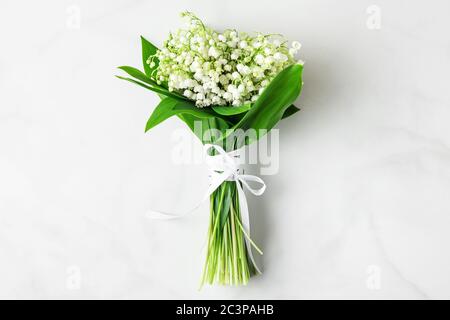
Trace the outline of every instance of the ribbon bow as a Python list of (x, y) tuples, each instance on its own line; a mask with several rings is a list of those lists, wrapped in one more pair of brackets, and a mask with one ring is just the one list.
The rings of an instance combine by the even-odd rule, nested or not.
[[(241, 173), (239, 160), (239, 156), (241, 149), (232, 151), (228, 153), (221, 147), (217, 145), (208, 144), (204, 145), (205, 162), (209, 168), (210, 172), (209, 176), (210, 180), (209, 186), (202, 200), (192, 209), (180, 215), (152, 210), (147, 213), (147, 216), (152, 219), (173, 219), (180, 218), (195, 211), (203, 202), (207, 200), (216, 189), (225, 181), (235, 181), (238, 193), (242, 224), (244, 230), (247, 252), (250, 259), (253, 263), (257, 271), (261, 273), (254, 260), (251, 248), (252, 243), (250, 236), (250, 221), (247, 201), (245, 195), (243, 188), (244, 187), (254, 195), (259, 196), (263, 194), (266, 188), (264, 181), (260, 178), (256, 176)], [(253, 188), (248, 184), (251, 182), (262, 184), (260, 188)], [(215, 155), (209, 155), (209, 149), (213, 149), (218, 153)]]

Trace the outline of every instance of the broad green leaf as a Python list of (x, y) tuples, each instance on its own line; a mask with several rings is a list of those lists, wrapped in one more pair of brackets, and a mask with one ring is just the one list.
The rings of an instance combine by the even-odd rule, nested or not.
[(283, 119), (285, 119), (298, 112), (299, 111), (301, 110), (294, 105), (290, 105), (286, 110), (283, 115), (282, 118)]
[(144, 66), (145, 74), (150, 77), (151, 77), (152, 72), (156, 69), (157, 69), (159, 63), (158, 63), (157, 59), (154, 60), (155, 64), (154, 68), (150, 68), (150, 66), (147, 62), (148, 58), (153, 55), (158, 51), (157, 47), (155, 46), (143, 37), (141, 35), (142, 54), (143, 68)]
[(153, 91), (159, 94), (176, 99), (180, 101), (190, 102), (184, 98), (179, 96), (179, 95), (169, 91), (168, 90), (161, 87), (150, 86), (146, 84), (136, 80), (116, 75), (117, 78), (136, 84), (151, 91)]
[[(227, 116), (227, 120), (232, 123), (236, 124), (244, 117), (246, 112), (251, 109), (251, 105), (247, 105), (243, 105), (238, 107), (220, 106), (221, 107), (213, 106), (212, 108), (216, 113)], [(290, 105), (283, 114), (282, 119), (285, 119), (301, 110), (294, 105)]]
[[(122, 66), (117, 68), (121, 69), (131, 76), (137, 79), (150, 85), (166, 92), (170, 92), (169, 90), (161, 85), (160, 85), (155, 81), (139, 70), (133, 67), (127, 66)], [(188, 100), (189, 102), (189, 99), (182, 95), (175, 92), (171, 92), (172, 95), (184, 100)]]
[(251, 109), (251, 104), (244, 104), (246, 105), (236, 106), (238, 107), (230, 106), (212, 106), (212, 109), (219, 114), (229, 116), (229, 115), (233, 115), (240, 114), (246, 112)]
[(191, 115), (199, 119), (210, 118), (215, 116), (211, 111), (204, 109), (198, 108), (190, 102), (177, 100), (170, 97), (166, 97), (168, 98), (163, 99), (154, 110), (147, 123), (145, 131), (146, 132), (160, 123), (174, 115), (182, 115), (186, 114)]
[(152, 79), (144, 73), (137, 69), (133, 67), (127, 66), (120, 66), (118, 68), (124, 71), (131, 76), (141, 81), (151, 85), (154, 86), (159, 87), (159, 86), (156, 81)]
[(202, 138), (201, 140), (203, 144), (215, 144), (217, 141), (222, 139), (226, 132), (226, 130), (233, 126), (228, 122), (228, 118), (226, 121), (216, 115), (215, 117), (209, 118), (204, 121), (202, 129), (203, 130), (202, 134)]
[[(178, 114), (177, 116), (184, 122), (199, 139), (203, 144), (208, 144), (214, 143), (222, 138), (225, 134), (226, 130), (232, 127), (232, 124), (225, 120), (221, 118), (216, 115), (211, 117), (205, 118), (200, 118), (195, 116), (191, 114)], [(208, 135), (206, 131), (211, 129), (216, 129), (217, 132), (221, 132), (219, 137), (215, 137), (215, 132), (211, 132)]]
[(297, 63), (286, 68), (277, 75), (271, 82), (251, 108), (233, 129), (241, 129), (245, 131), (251, 128), (255, 130), (256, 136), (246, 138), (242, 143), (249, 144), (266, 132), (259, 131), (262, 129), (269, 131), (280, 121), (284, 113), (300, 94), (302, 85), (302, 73), (303, 67)]

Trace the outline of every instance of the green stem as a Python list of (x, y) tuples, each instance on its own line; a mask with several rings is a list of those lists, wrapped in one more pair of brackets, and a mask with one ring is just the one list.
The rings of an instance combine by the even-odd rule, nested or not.
[(204, 268), (201, 280), (201, 287), (205, 284), (238, 285), (243, 285), (247, 284), (250, 277), (256, 274), (256, 269), (248, 255), (245, 239), (247, 237), (252, 245), (261, 253), (261, 251), (248, 236), (244, 230), (242, 224), (236, 183), (231, 181), (226, 181), (211, 195), (210, 202), (210, 221), (208, 232), (207, 251)]

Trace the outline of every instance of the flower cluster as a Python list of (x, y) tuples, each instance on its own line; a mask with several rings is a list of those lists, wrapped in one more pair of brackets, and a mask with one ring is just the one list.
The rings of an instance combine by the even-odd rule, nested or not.
[(289, 49), (286, 42), (280, 35), (268, 35), (258, 34), (254, 36), (233, 30), (226, 30), (221, 34), (204, 25), (201, 20), (189, 12), (184, 12), (182, 16), (189, 18), (189, 26), (187, 30), (179, 30), (169, 36), (162, 49), (148, 59), (147, 63), (153, 68), (158, 61), (159, 65), (153, 75), (159, 83), (167, 83), (169, 90), (177, 92), (194, 101), (199, 108), (213, 105), (230, 106), (237, 106), (254, 102), (274, 77), (282, 70), (292, 64), (296, 63), (294, 56), (301, 47), (300, 43), (294, 41)]

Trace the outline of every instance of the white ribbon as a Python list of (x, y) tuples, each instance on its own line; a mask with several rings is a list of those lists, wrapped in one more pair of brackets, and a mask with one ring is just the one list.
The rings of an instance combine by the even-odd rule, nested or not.
[[(250, 221), (248, 207), (243, 187), (250, 191), (254, 195), (258, 196), (263, 194), (266, 188), (264, 181), (259, 177), (252, 175), (241, 174), (239, 167), (239, 156), (241, 149), (227, 153), (223, 148), (217, 145), (208, 144), (204, 145), (205, 161), (210, 171), (210, 181), (209, 186), (202, 200), (192, 209), (182, 214), (178, 215), (170, 213), (157, 211), (148, 211), (147, 216), (152, 219), (173, 219), (180, 218), (195, 211), (203, 202), (207, 200), (216, 189), (225, 181), (235, 181), (238, 192), (241, 220), (245, 235), (244, 237), (249, 258), (252, 262), (258, 272), (261, 273), (254, 259), (251, 248), (250, 233)], [(249, 181), (261, 184), (260, 188), (253, 188), (249, 185)], [(217, 154), (212, 156), (207, 152), (211, 149), (216, 150)]]

